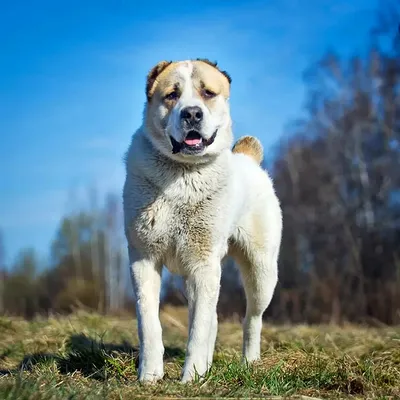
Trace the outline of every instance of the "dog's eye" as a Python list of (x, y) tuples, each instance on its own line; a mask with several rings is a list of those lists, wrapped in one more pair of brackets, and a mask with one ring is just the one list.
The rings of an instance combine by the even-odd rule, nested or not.
[(171, 92), (165, 96), (165, 99), (168, 100), (176, 100), (179, 96), (178, 92), (175, 90)]
[(216, 96), (216, 95), (217, 94), (212, 91), (208, 89), (203, 89), (202, 93), (205, 98), (212, 98)]

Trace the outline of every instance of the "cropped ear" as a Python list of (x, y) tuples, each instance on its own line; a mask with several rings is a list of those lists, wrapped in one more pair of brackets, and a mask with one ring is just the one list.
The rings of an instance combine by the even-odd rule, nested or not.
[(217, 62), (210, 61), (209, 59), (201, 58), (197, 58), (197, 61), (201, 61), (215, 68), (224, 75), (227, 79), (229, 83), (230, 85), (232, 81), (232, 80), (230, 75), (225, 71), (220, 69)]
[(146, 94), (148, 102), (151, 99), (152, 95), (152, 90), (154, 85), (157, 78), (161, 73), (163, 71), (173, 62), (171, 61), (161, 61), (155, 66), (151, 69), (147, 76), (146, 87)]

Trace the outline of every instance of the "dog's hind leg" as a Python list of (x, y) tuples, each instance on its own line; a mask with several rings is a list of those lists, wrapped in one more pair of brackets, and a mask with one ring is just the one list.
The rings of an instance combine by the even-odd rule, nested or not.
[(162, 339), (162, 330), (159, 318), (159, 309), (161, 278), (162, 265), (159, 265), (152, 260), (143, 258), (139, 256), (133, 250), (129, 250), (130, 255), (131, 273), (136, 303), (140, 348), (138, 377), (140, 381), (156, 381), (163, 377), (163, 359), (164, 349)]
[(251, 362), (260, 358), (262, 319), (263, 314), (269, 305), (271, 301), (277, 282), (277, 260), (265, 251), (251, 249), (244, 254), (238, 257), (240, 271), (246, 296), (246, 314), (243, 323), (243, 361)]

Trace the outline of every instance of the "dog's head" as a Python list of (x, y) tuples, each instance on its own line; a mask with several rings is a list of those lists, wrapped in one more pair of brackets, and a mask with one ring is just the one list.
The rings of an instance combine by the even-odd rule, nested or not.
[(219, 69), (216, 64), (209, 61), (199, 59), (192, 61), (171, 62), (163, 61), (157, 64), (148, 74), (146, 88), (147, 103), (145, 114), (145, 122), (148, 133), (153, 143), (161, 152), (174, 159), (187, 162), (200, 162), (208, 160), (217, 155), (223, 150), (232, 146), (231, 120), (228, 101), (229, 97), (231, 79), (227, 73)]

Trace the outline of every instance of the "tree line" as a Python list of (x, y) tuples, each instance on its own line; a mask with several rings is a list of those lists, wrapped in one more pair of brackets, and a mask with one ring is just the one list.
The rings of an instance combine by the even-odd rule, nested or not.
[[(291, 122), (267, 164), (283, 209), (284, 227), (279, 269), (279, 284), (265, 318), (275, 322), (339, 323), (351, 322), (395, 324), (400, 322), (400, 57), (399, 34), (400, 7), (393, 2), (379, 13), (377, 25), (366, 40), (366, 50), (346, 60), (329, 51), (303, 74), (307, 92), (303, 118)], [(4, 250), (0, 244), (0, 313), (31, 317), (37, 314), (70, 313), (78, 306), (104, 313), (134, 310), (134, 300), (131, 291), (125, 240), (123, 233), (120, 196), (108, 195), (101, 210), (91, 208), (69, 214), (62, 219), (51, 247), (50, 265), (42, 266), (33, 250), (23, 249), (12, 266), (4, 266)], [(235, 264), (230, 260), (224, 268), (219, 306), (220, 317), (245, 314), (245, 298)], [(165, 275), (162, 294), (162, 303), (185, 304), (180, 290), (181, 283), (177, 277)]]

